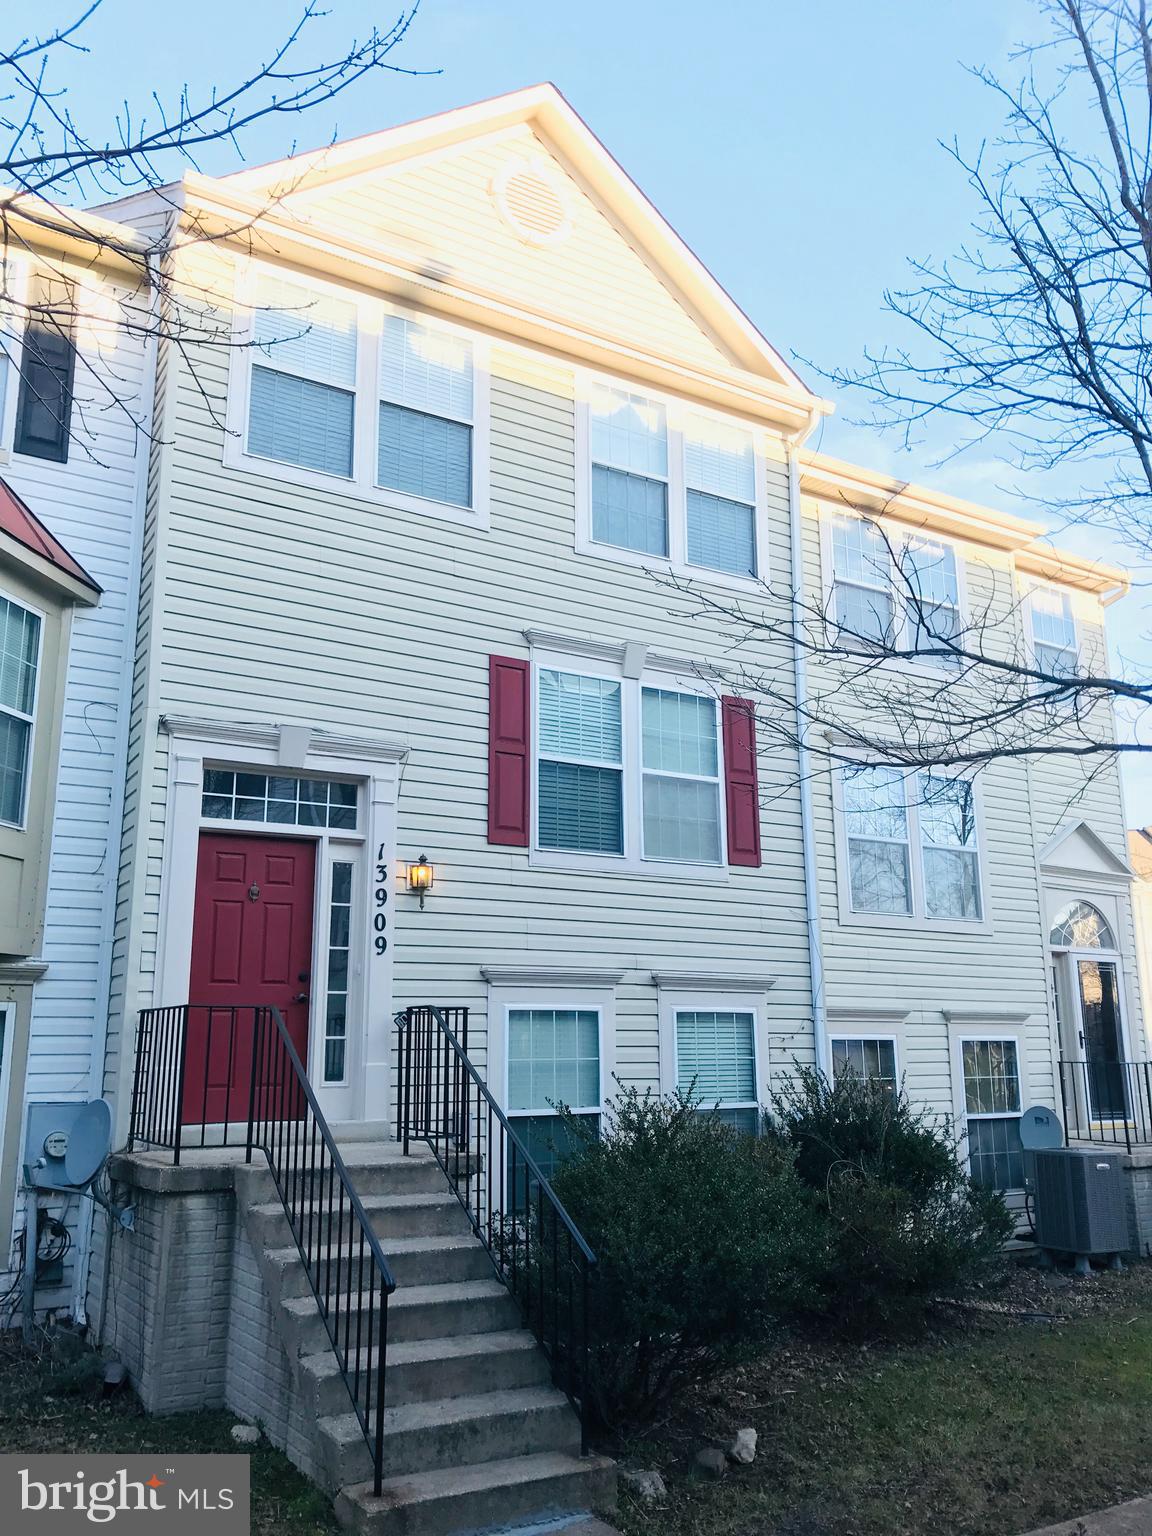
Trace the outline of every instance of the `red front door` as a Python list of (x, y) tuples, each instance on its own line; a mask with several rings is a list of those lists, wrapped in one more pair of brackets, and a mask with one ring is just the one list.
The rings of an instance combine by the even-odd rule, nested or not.
[(200, 838), (196, 882), (189, 995), (191, 1005), (185, 1073), (184, 1122), (214, 1124), (247, 1120), (252, 1056), (253, 1004), (278, 1007), (303, 1063), (307, 1064), (308, 1024), (312, 954), (316, 845), (308, 840), (202, 832)]

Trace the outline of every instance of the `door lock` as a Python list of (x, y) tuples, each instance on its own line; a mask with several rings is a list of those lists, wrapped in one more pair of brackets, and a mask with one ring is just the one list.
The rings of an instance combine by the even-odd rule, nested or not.
[(295, 1003), (304, 1003), (308, 1001), (308, 994), (301, 992), (296, 994), (292, 1000)]

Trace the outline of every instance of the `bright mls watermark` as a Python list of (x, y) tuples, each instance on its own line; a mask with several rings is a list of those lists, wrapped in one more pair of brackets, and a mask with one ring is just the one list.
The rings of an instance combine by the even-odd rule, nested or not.
[(116, 1531), (183, 1536), (211, 1532), (211, 1536), (250, 1536), (250, 1467), (247, 1455), (159, 1455), (0, 1455), (0, 1530), (66, 1536), (97, 1527), (115, 1527)]

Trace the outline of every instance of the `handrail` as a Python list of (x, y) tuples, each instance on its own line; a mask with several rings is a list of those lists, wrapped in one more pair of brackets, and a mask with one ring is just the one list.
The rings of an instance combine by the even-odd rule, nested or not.
[(508, 1287), (551, 1363), (554, 1382), (564, 1390), (581, 1417), (582, 1452), (587, 1454), (591, 1421), (592, 1286), (597, 1256), (555, 1193), (542, 1168), (487, 1087), (449, 1021), (449, 1014), (460, 1015), (466, 1040), (468, 1009), (421, 1005), (402, 1010), (394, 1019), (400, 1032), (400, 1063), (397, 1079), (397, 1136), (407, 1156), (413, 1140), (424, 1141), (431, 1149), (492, 1262), (498, 1278)]
[(1059, 1075), (1063, 1119), (1068, 1140), (1125, 1147), (1130, 1152), (1134, 1146), (1152, 1146), (1152, 1063), (1085, 1058), (1060, 1058)]
[[(262, 1008), (253, 1037), (246, 1160), (250, 1164), (255, 1147), (263, 1151), (373, 1462), (375, 1496), (381, 1495), (382, 1479), (389, 1296), (396, 1290), (396, 1281), (313, 1090), (279, 1008)], [(281, 1069), (286, 1061), (292, 1076)]]

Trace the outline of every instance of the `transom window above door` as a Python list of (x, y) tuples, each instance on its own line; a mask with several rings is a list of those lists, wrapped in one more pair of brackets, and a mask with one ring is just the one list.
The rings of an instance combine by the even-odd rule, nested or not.
[(1050, 944), (1057, 948), (1114, 950), (1116, 946), (1111, 930), (1103, 916), (1097, 908), (1084, 901), (1077, 901), (1070, 904), (1059, 913), (1050, 933)]
[(737, 422), (696, 412), (675, 401), (667, 401), (591, 379), (585, 383), (577, 409), (587, 493), (581, 493), (579, 546), (583, 551), (642, 563), (649, 558), (745, 581), (764, 579), (761, 473), (753, 431)]
[(205, 768), (201, 807), (203, 816), (207, 819), (350, 830), (357, 829), (358, 785), (348, 781), (317, 779), (226, 769)]
[(299, 483), (321, 485), (332, 478), (347, 481), (358, 493), (402, 511), (422, 512), (481, 527), (487, 522), (488, 383), (485, 339), (357, 293), (260, 269), (250, 278), (245, 295), (251, 316), (248, 344), (236, 348), (228, 417), (236, 435), (225, 448), (227, 462)]

